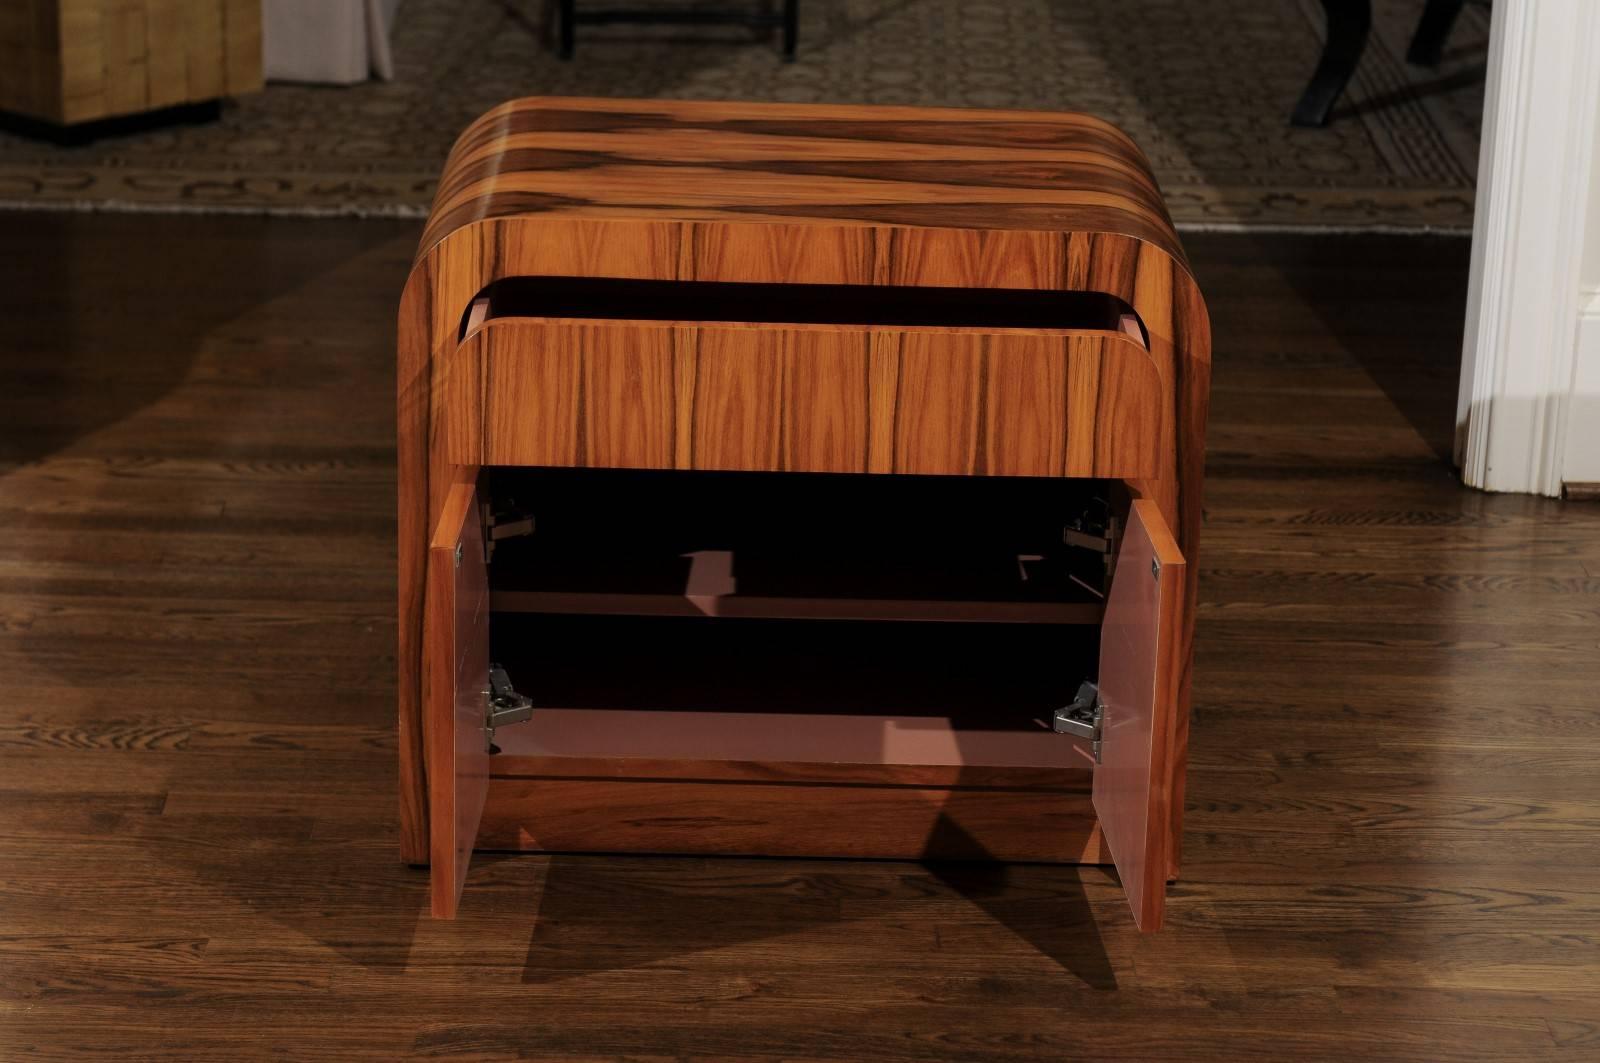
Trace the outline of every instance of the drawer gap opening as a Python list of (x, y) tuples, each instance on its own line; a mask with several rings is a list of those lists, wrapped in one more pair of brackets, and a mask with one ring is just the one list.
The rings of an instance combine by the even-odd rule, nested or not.
[(542, 318), (707, 323), (854, 325), (893, 328), (939, 327), (996, 330), (1084, 330), (1121, 332), (1148, 349), (1148, 333), (1130, 304), (1108, 293), (1026, 289), (646, 280), (583, 277), (541, 276), (506, 278), (484, 287), (463, 317), (460, 334), (496, 318)]

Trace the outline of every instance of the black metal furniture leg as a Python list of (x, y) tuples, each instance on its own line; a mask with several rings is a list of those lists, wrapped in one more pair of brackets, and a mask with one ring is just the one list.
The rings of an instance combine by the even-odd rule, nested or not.
[(575, 44), (575, 0), (558, 0), (558, 53), (560, 58), (565, 60), (573, 58)]
[(1292, 125), (1308, 127), (1325, 126), (1333, 105), (1343, 92), (1355, 71), (1365, 47), (1371, 24), (1371, 0), (1321, 0), (1327, 19), (1327, 38), (1320, 61), (1291, 118)]
[(1447, 38), (1455, 22), (1465, 5), (1465, 0), (1428, 0), (1407, 52), (1406, 59), (1408, 63), (1431, 68), (1439, 66)]
[(796, 57), (798, 34), (799, 10), (799, 0), (783, 0), (784, 6), (783, 14), (782, 37), (783, 56), (786, 61), (794, 61)]
[(796, 54), (799, 24), (799, 0), (782, 0), (781, 13), (774, 13), (773, 4), (765, 0), (754, 10), (699, 7), (652, 7), (648, 8), (606, 7), (578, 12), (575, 0), (557, 0), (557, 39), (560, 58), (571, 59), (575, 45), (575, 27), (578, 23), (591, 24), (631, 23), (684, 25), (737, 24), (766, 29), (781, 27), (784, 60), (792, 61)]

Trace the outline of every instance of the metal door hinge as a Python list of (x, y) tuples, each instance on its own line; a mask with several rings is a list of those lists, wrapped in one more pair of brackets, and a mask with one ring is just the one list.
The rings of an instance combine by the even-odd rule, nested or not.
[(1092, 756), (1095, 763), (1101, 763), (1104, 707), (1096, 683), (1085, 681), (1080, 685), (1073, 702), (1056, 710), (1051, 723), (1055, 732), (1089, 739), (1092, 744)]
[(1116, 535), (1116, 517), (1106, 516), (1098, 518), (1086, 514), (1063, 526), (1062, 541), (1064, 545), (1083, 549), (1098, 555), (1111, 554)]
[(1068, 577), (1103, 599), (1109, 583), (1118, 531), (1117, 518), (1110, 513), (1108, 503), (1097, 498), (1093, 504), (1063, 527), (1062, 543), (1069, 548), (1067, 560)]
[(492, 503), (483, 503), (482, 518), (484, 532), (486, 560), (492, 561), (496, 544), (502, 540), (534, 534), (536, 522), (531, 512), (518, 508), (514, 500), (508, 500), (507, 508), (497, 511)]
[(533, 700), (515, 691), (504, 668), (495, 663), (489, 666), (489, 689), (484, 692), (486, 700), (485, 725), (487, 743), (490, 753), (497, 752), (493, 740), (497, 728), (508, 725), (528, 721), (533, 716)]

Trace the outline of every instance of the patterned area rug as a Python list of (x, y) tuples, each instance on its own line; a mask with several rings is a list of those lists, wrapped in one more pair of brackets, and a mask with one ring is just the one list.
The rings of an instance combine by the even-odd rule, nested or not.
[(0, 206), (424, 216), (436, 174), (454, 137), (476, 114), (507, 97), (546, 94), (914, 104), (1085, 110), (1123, 126), (1148, 152), (1180, 226), (1191, 228), (1422, 229), (1470, 229), (1488, 15), (1470, 5), (1437, 72), (1408, 68), (1402, 58), (1421, 0), (1377, 0), (1374, 36), (1350, 92), (1327, 130), (1292, 129), (1285, 120), (1319, 54), (1323, 20), (1317, 0), (803, 0), (800, 61), (781, 63), (774, 43), (743, 30), (584, 26), (574, 62), (560, 62), (548, 48), (546, 0), (404, 0), (395, 36), (397, 80), (348, 88), (277, 85), (228, 107), (219, 123), (163, 129), (66, 149), (0, 133)]

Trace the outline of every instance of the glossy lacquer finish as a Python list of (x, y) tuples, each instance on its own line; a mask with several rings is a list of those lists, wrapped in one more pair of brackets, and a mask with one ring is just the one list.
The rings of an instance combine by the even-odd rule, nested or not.
[[(1593, 1063), (1600, 1035), (1599, 658), (1600, 506), (1464, 489), (1448, 467), (1469, 243), (1455, 238), (1201, 234), (1185, 238), (1218, 327), (1219, 343), (1184, 871), (1158, 935), (1137, 933), (1120, 883), (1107, 867), (590, 855), (478, 860), (460, 920), (427, 920), (427, 878), (394, 859), (392, 335), (380, 326), (409, 270), (421, 226), (395, 220), (20, 212), (4, 220), (0, 429), (0, 605), (0, 1059), (174, 1063), (281, 1061), (758, 1059), (890, 1063)], [(866, 799), (840, 813), (800, 786), (769, 787), (759, 809), (718, 800), (730, 831), (757, 815), (783, 815), (798, 848), (848, 815), (853, 835), (891, 830)], [(927, 802), (920, 833), (958, 851), (962, 833), (1020, 817), (1068, 833), (1051, 794), (996, 792), (993, 806)], [(644, 795), (590, 810), (588, 824), (646, 822)], [(576, 822), (544, 839), (558, 851), (589, 840)], [(63, 294), (71, 283), (96, 292), (94, 312)]]
[[(411, 861), (426, 859), (428, 770), (420, 709), (422, 628), (428, 610), (422, 560), (461, 456), (555, 453), (590, 461), (624, 450), (639, 465), (696, 468), (696, 452), (740, 454), (741, 467), (832, 464), (875, 471), (922, 471), (926, 459), (968, 475), (1000, 470), (1084, 475), (1078, 469), (1128, 469), (1135, 495), (1155, 503), (1186, 556), (1196, 551), (1210, 352), (1207, 314), (1147, 163), (1129, 137), (1103, 121), (1079, 114), (833, 106), (533, 98), (498, 106), (464, 132), (451, 155), (402, 302), (399, 324), (399, 732), (402, 854)], [(1045, 358), (1013, 360), (1002, 340), (974, 346), (968, 376), (931, 377), (923, 369), (937, 358), (913, 329), (862, 354), (840, 330), (778, 336), (827, 347), (819, 380), (795, 378), (779, 354), (768, 376), (723, 377), (731, 348), (696, 349), (692, 362), (665, 348), (678, 335), (663, 327), (637, 348), (639, 361), (621, 375), (545, 367), (589, 382), (613, 403), (643, 402), (675, 412), (672, 426), (593, 416), (582, 403), (538, 424), (452, 419), (452, 369), (468, 307), (490, 284), (516, 277), (1092, 292), (1121, 302), (1136, 317), (1153, 372), (1130, 385), (1155, 401), (1112, 401), (1110, 393), (1072, 387)], [(837, 397), (809, 418), (831, 430), (803, 440), (702, 402), (684, 419), (685, 384), (739, 388), (740, 410), (786, 382), (806, 385), (788, 394)], [(1176, 872), (1195, 587), (1192, 572), (1178, 594), (1179, 664), (1166, 739), (1170, 788), (1167, 872)], [(1032, 405), (1037, 394), (1097, 395), (1097, 413), (1087, 421), (1067, 405), (1064, 426)], [(984, 419), (998, 410), (1034, 440), (1019, 452)], [(1143, 426), (1121, 443), (1092, 435), (1116, 429), (1108, 409)], [(597, 352), (621, 332), (593, 326), (586, 342)], [(510, 394), (523, 378), (495, 379), (494, 395)], [(492, 378), (466, 371), (469, 390)], [(1067, 342), (1069, 375), (1081, 362)], [(1077, 852), (1098, 843), (1079, 832)]]
[(1140, 931), (1158, 930), (1163, 920), (1168, 851), (1170, 787), (1170, 709), (1181, 664), (1175, 656), (1181, 641), (1178, 606), (1185, 562), (1154, 504), (1135, 500), (1120, 549), (1101, 631), (1099, 686), (1103, 707), (1102, 761), (1094, 771), (1093, 804)]
[(433, 764), (449, 767), (432, 776), (433, 817), (430, 848), (432, 872), (431, 909), (436, 918), (455, 915), (484, 806), (488, 787), (489, 759), (485, 729), (486, 693), (488, 686), (489, 598), (483, 534), (475, 481), (476, 469), (469, 469), (449, 493), (429, 554), (429, 584), (434, 603), (429, 615), (424, 664), (428, 693), (429, 747)]
[(449, 360), (448, 445), (452, 462), (470, 464), (772, 471), (1146, 478), (1158, 474), (1163, 381), (1151, 354), (1129, 336), (1112, 330), (911, 328), (592, 321), (509, 318), (494, 320), (469, 335)]

